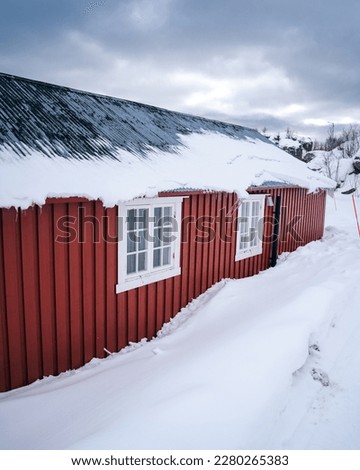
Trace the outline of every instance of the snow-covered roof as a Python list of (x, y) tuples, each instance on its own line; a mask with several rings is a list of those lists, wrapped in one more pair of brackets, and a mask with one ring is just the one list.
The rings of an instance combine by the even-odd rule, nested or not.
[(313, 172), (302, 163), (275, 146), (257, 131), (236, 125), (171, 111), (147, 105), (58, 86), (0, 73), (0, 206), (25, 208), (35, 203), (41, 205), (49, 197), (84, 196), (90, 199), (101, 199), (107, 207), (143, 195), (154, 195), (161, 191), (183, 188), (235, 191), (242, 195), (250, 185), (257, 186), (267, 181), (298, 185), (312, 190), (334, 187), (333, 182), (324, 176)]

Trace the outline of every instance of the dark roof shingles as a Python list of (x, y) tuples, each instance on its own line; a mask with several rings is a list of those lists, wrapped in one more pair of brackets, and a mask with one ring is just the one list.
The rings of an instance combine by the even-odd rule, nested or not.
[(151, 147), (175, 152), (180, 143), (179, 135), (184, 135), (209, 131), (216, 132), (239, 139), (247, 137), (269, 141), (256, 131), (236, 125), (166, 110), (152, 106), (76, 90), (0, 73), (0, 148), (6, 146), (12, 148), (15, 153), (22, 157), (29, 150), (38, 150), (50, 157), (55, 155), (67, 158), (83, 159), (96, 158), (118, 158), (118, 150), (122, 149), (130, 152), (140, 158), (146, 158), (147, 150)]

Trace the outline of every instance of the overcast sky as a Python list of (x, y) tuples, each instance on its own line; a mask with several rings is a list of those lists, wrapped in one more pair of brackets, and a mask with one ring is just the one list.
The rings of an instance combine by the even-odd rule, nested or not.
[(1, 0), (0, 25), (0, 71), (155, 105), (171, 109), (225, 120), (261, 129), (284, 130), (288, 128), (320, 138), (329, 122), (334, 122), (339, 129), (349, 122), (360, 122), (360, 0), (303, 0), (294, 2), (290, 0), (38, 0)]

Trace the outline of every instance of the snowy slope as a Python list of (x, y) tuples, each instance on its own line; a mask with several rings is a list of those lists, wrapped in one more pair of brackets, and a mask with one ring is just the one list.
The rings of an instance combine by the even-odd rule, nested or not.
[(5, 449), (15, 448), (139, 449), (344, 448), (360, 449), (360, 370), (358, 366), (360, 351), (358, 340), (360, 333), (358, 282), (360, 275), (360, 242), (357, 237), (350, 199), (341, 198), (337, 200), (338, 213), (334, 212), (334, 205), (329, 202), (332, 225), (337, 224), (337, 215), (341, 214), (340, 227), (330, 227), (322, 241), (313, 242), (289, 255), (284, 254), (278, 266), (251, 278), (224, 281), (216, 285), (180, 312), (176, 318), (163, 327), (157, 338), (149, 342), (144, 341), (104, 360), (94, 360), (82, 369), (65, 373), (56, 378), (48, 378), (18, 390), (0, 394), (0, 446)]

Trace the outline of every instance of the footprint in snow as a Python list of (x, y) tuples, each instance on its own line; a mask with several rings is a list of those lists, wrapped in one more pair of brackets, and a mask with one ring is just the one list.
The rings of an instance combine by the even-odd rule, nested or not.
[(328, 386), (330, 385), (330, 381), (329, 377), (327, 373), (320, 369), (313, 368), (311, 372), (311, 373), (313, 380), (319, 381), (323, 386)]

